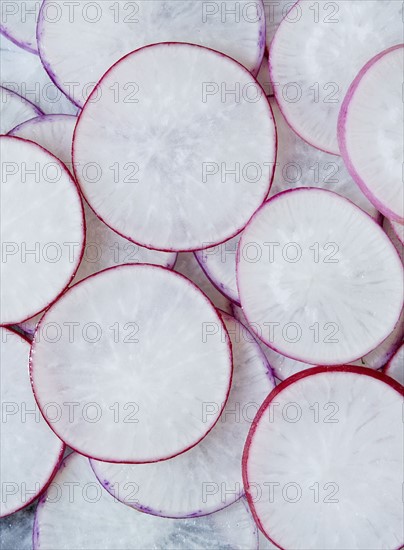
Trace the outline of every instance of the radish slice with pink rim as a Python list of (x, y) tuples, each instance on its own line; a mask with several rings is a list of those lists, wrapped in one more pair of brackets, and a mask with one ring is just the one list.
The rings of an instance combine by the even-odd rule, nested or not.
[[(265, 17), (262, 0), (253, 2), (249, 0), (227, 1), (220, 3), (187, 0), (142, 2), (121, 4), (108, 0), (88, 8), (86, 0), (80, 0), (76, 5), (60, 4), (55, 9), (55, 3), (50, 0), (44, 0), (39, 17), (37, 29), (38, 46), (43, 63), (52, 78), (63, 91), (80, 107), (84, 105), (89, 93), (105, 72), (121, 57), (135, 50), (155, 43), (172, 42), (193, 43), (210, 48), (234, 58), (254, 74), (259, 70), (265, 46)], [(130, 96), (134, 89), (130, 86), (120, 91), (125, 96)], [(91, 59), (91, 72), (88, 71), (88, 59)], [(164, 73), (164, 64), (158, 70)], [(139, 74), (132, 83), (138, 82)]]
[[(57, 435), (72, 448), (87, 456), (109, 462), (150, 462), (167, 459), (188, 450), (200, 441), (214, 425), (220, 414), (220, 409), (205, 422), (202, 404), (208, 402), (225, 403), (230, 389), (232, 370), (231, 347), (225, 328), (209, 339), (203, 338), (205, 327), (211, 323), (221, 326), (222, 321), (210, 301), (187, 279), (164, 268), (139, 264), (114, 267), (92, 276), (71, 287), (44, 315), (37, 327), (31, 351), (31, 376), (35, 396), (44, 415)], [(51, 401), (58, 405), (57, 422), (53, 410), (47, 415), (45, 407)], [(66, 402), (80, 404), (72, 414), (65, 406)]]
[(1, 517), (14, 513), (34, 501), (47, 486), (63, 457), (64, 445), (55, 435), (41, 416), (33, 396), (29, 378), (28, 364), (30, 347), (29, 342), (16, 332), (0, 327), (0, 351), (2, 421), (1, 436), (1, 460), (0, 465), (2, 485), (0, 511)]
[[(121, 235), (145, 247), (168, 251), (190, 251), (226, 240), (241, 230), (268, 195), (276, 149), (276, 137), (271, 108), (258, 83), (240, 64), (218, 52), (190, 44), (164, 43), (143, 48), (124, 57), (106, 73), (83, 109), (76, 127), (73, 144), (73, 161), (76, 176), (86, 200), (103, 221)], [(136, 102), (117, 101), (111, 86), (114, 81), (123, 85), (130, 78), (136, 78), (138, 89)], [(238, 85), (244, 93), (223, 95), (223, 88)], [(254, 102), (245, 88), (254, 90)], [(159, 89), (165, 90), (163, 103)], [(90, 173), (85, 169), (90, 163), (93, 169)], [(198, 67), (198, 71), (190, 71), (188, 67)]]
[(394, 231), (397, 237), (402, 244), (404, 244), (404, 225), (394, 221), (391, 221), (391, 224)]
[(18, 94), (1, 86), (0, 87), (0, 134), (6, 134), (17, 125), (23, 122), (42, 114), (40, 110), (33, 104)]
[[(91, 460), (92, 467), (101, 484), (117, 499), (141, 511), (160, 516), (180, 518), (206, 515), (228, 506), (240, 498), (244, 491), (242, 483), (241, 468), (241, 457), (249, 428), (256, 413), (265, 398), (274, 387), (274, 380), (263, 353), (254, 338), (244, 326), (231, 316), (221, 313), (231, 340), (234, 366), (232, 384), (228, 400), (219, 420), (209, 434), (197, 445), (187, 452), (169, 460), (148, 464), (129, 465), (125, 464), (113, 464)], [(222, 403), (208, 402), (203, 405), (206, 420), (221, 408)], [(207, 329), (207, 338), (221, 330), (221, 326), (212, 323)], [(129, 497), (131, 492), (125, 491), (124, 487), (137, 487), (135, 502)]]
[(404, 387), (381, 373), (358, 367), (344, 367), (314, 368), (294, 376), (279, 385), (268, 397), (255, 418), (248, 437), (243, 457), (243, 477), (248, 501), (256, 521), (267, 537), (280, 548), (295, 548), (319, 550), (377, 550), (381, 548), (399, 549), (403, 542), (402, 489), (403, 434), (402, 427), (402, 403)]
[[(331, 2), (320, 0), (314, 4), (300, 0), (292, 9), (295, 17), (285, 17), (277, 30), (269, 51), (271, 80), (274, 88), (276, 98), (285, 117), (290, 125), (302, 138), (318, 148), (334, 154), (339, 154), (340, 150), (337, 138), (337, 122), (341, 103), (353, 79), (366, 62), (382, 50), (402, 42), (402, 4), (394, 0), (375, 1), (371, 0), (342, 0)], [(361, 29), (360, 47), (358, 47), (357, 29)], [(349, 56), (341, 55), (341, 52), (349, 52)]]
[(403, 266), (394, 247), (379, 225), (360, 209), (344, 198), (334, 193), (320, 189), (302, 188), (277, 194), (255, 214), (243, 232), (238, 251), (237, 277), (242, 307), (250, 326), (257, 333), (256, 325), (260, 327), (259, 337), (274, 350), (296, 360), (314, 364), (333, 365), (355, 361), (375, 348), (392, 332), (398, 321), (403, 305)]
[(70, 283), (79, 265), (84, 246), (85, 232), (82, 203), (74, 180), (63, 163), (37, 144), (16, 137), (0, 136), (2, 155), (1, 210), (1, 238), (3, 255), (1, 266), (1, 324), (15, 324), (31, 317), (50, 305)]
[(403, 343), (391, 359), (387, 365), (384, 372), (393, 379), (397, 380), (400, 384), (404, 385), (404, 345)]
[[(398, 253), (403, 264), (404, 264), (404, 245), (402, 241), (397, 233), (398, 233), (394, 227), (392, 222), (386, 218), (384, 218), (383, 223), (383, 228), (395, 247)], [(398, 227), (403, 227), (402, 225)]]
[[(404, 44), (390, 48), (377, 55), (364, 66), (350, 86), (341, 108), (338, 124), (338, 136), (341, 152), (349, 172), (369, 199), (388, 219), (404, 224), (404, 187), (402, 175), (402, 168), (404, 164), (404, 138), (402, 128), (402, 83), (404, 71)], [(380, 82), (384, 82), (383, 91), (380, 87)]]
[(37, 21), (41, 3), (37, 0), (25, 0), (22, 2), (10, 2), (4, 1), (1, 10), (1, 15), (0, 32), (6, 36), (18, 46), (32, 53), (37, 54), (38, 52), (36, 41), (36, 31)]

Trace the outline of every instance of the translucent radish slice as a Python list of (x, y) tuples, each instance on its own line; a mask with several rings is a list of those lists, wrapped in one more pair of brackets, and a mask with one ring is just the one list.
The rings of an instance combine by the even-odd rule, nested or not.
[(2, 4), (1, 14), (0, 31), (18, 46), (32, 53), (38, 53), (36, 41), (36, 32), (37, 20), (41, 3), (37, 0), (26, 0), (18, 2), (5, 0)]
[(26, 100), (21, 96), (1, 86), (0, 87), (0, 133), (5, 134), (7, 133), (18, 124), (41, 114), (41, 111), (33, 104)]
[[(270, 55), (270, 71), (276, 97), (288, 123), (304, 139), (314, 146), (334, 154), (339, 154), (339, 147), (337, 137), (337, 121), (341, 104), (350, 84), (364, 64), (375, 55), (386, 48), (402, 42), (402, 4), (394, 0), (377, 1), (369, 0), (334, 1), (320, 0), (314, 4), (300, 0), (293, 10), (297, 17), (285, 17), (279, 27), (271, 44)], [(358, 29), (360, 29), (360, 47), (358, 47)], [(342, 51), (349, 52), (349, 56), (341, 56)]]
[[(241, 474), (241, 458), (248, 431), (252, 420), (264, 399), (274, 387), (274, 380), (265, 358), (254, 338), (245, 327), (232, 317), (223, 313), (223, 319), (232, 343), (234, 370), (231, 390), (225, 407), (219, 420), (212, 430), (200, 443), (189, 451), (169, 460), (148, 464), (130, 465), (91, 461), (95, 474), (104, 487), (116, 498), (137, 509), (157, 516), (180, 518), (206, 515), (221, 509), (235, 502), (244, 493)], [(221, 403), (210, 402), (203, 404), (206, 421), (221, 408)], [(212, 325), (206, 329), (206, 338), (222, 329), (217, 325)], [(130, 498), (133, 492), (124, 491), (124, 487), (137, 487), (135, 499)]]
[[(404, 44), (391, 48), (377, 55), (364, 66), (351, 85), (341, 107), (338, 126), (338, 136), (341, 152), (348, 169), (359, 186), (377, 208), (387, 217), (397, 222), (404, 223), (404, 187), (402, 175), (404, 160), (404, 137), (402, 129), (402, 83), (404, 71)], [(380, 81), (385, 83), (381, 92)]]
[[(275, 154), (276, 138), (271, 110), (266, 98), (251, 75), (235, 61), (219, 53), (195, 45), (166, 43), (154, 45), (134, 52), (121, 60), (106, 73), (93, 94), (102, 94), (97, 102), (92, 95), (84, 107), (76, 127), (73, 145), (73, 159), (76, 176), (87, 201), (103, 221), (123, 236), (143, 246), (166, 251), (188, 251), (226, 240), (241, 230), (268, 194)], [(117, 102), (111, 87), (114, 81), (124, 85), (129, 76), (136, 78), (138, 87), (137, 103)], [(231, 85), (245, 91), (238, 96), (232, 93), (224, 99), (218, 88)], [(246, 92), (246, 86), (254, 88), (254, 102)], [(85, 168), (90, 164), (95, 167), (96, 175)], [(204, 93), (209, 82), (213, 91)], [(161, 89), (166, 90), (161, 103)], [(196, 65), (199, 71), (188, 71)], [(159, 84), (156, 88), (157, 73)]]
[(142, 550), (156, 548), (169, 548), (173, 550), (188, 550), (228, 548), (251, 550), (258, 547), (257, 530), (250, 513), (243, 499), (222, 511), (202, 518), (186, 519), (181, 520), (156, 517), (136, 511), (118, 502), (102, 488), (95, 477), (88, 460), (74, 452), (65, 460), (47, 493), (38, 504), (33, 534), (33, 550), (65, 550), (90, 548), (94, 550)]
[(403, 302), (403, 267), (394, 246), (378, 224), (349, 201), (332, 192), (319, 189), (302, 188), (279, 194), (266, 203), (254, 216), (243, 233), (239, 247), (237, 273), (241, 304), (251, 327), (257, 332), (256, 326), (260, 327), (259, 336), (276, 351), (297, 360), (308, 363), (328, 365), (352, 362), (373, 350), (393, 331), (400, 315)]
[[(207, 340), (202, 334), (210, 325), (223, 326), (220, 317), (208, 299), (187, 279), (166, 269), (143, 264), (119, 266), (90, 277), (72, 287), (45, 314), (38, 326), (32, 348), (31, 373), (36, 399), (55, 432), (72, 448), (87, 456), (110, 462), (149, 462), (169, 458), (187, 450), (200, 441), (214, 425), (220, 414), (220, 408), (206, 420), (203, 416), (203, 402), (225, 403), (229, 392), (232, 372), (231, 351), (225, 328)], [(50, 401), (56, 403), (60, 412), (55, 422), (44, 409)], [(66, 402), (79, 403), (73, 413), (65, 407)]]
[(228, 299), (213, 285), (204, 272), (193, 253), (179, 253), (175, 266), (175, 271), (183, 275), (192, 281), (212, 302), (217, 308), (229, 314), (232, 314), (232, 307)]
[[(83, 106), (93, 87), (106, 71), (123, 56), (139, 48), (156, 43), (167, 42), (188, 42), (214, 49), (235, 59), (255, 74), (259, 69), (265, 46), (265, 16), (261, 0), (254, 2), (247, 0), (212, 3), (189, 0), (141, 2), (119, 5), (111, 0), (106, 0), (89, 10), (85, 0), (81, 0), (76, 7), (61, 5), (55, 10), (54, 2), (45, 0), (42, 6), (37, 31), (40, 54), (44, 65), (62, 90), (79, 106)], [(130, 87), (121, 91), (128, 97), (134, 88)], [(88, 71), (88, 60), (91, 59), (91, 72)], [(133, 75), (136, 83), (141, 75)]]
[(278, 386), (267, 398), (256, 417), (249, 434), (243, 457), (243, 477), (249, 503), (256, 521), (268, 537), (281, 548), (352, 550), (377, 550), (381, 548), (400, 548), (403, 541), (402, 491), (401, 487), (403, 452), (402, 409), (403, 387), (383, 374), (358, 367), (334, 367), (329, 369), (314, 368), (294, 376)]
[(32, 142), (13, 137), (1, 136), (0, 141), (2, 153), (1, 168), (2, 177), (1, 186), (1, 237), (2, 251), (1, 274), (1, 324), (12, 324), (24, 321), (50, 305), (72, 280), (80, 262), (84, 244), (85, 232), (82, 203), (75, 183), (67, 169), (59, 160), (41, 147)]
[(392, 378), (396, 380), (401, 384), (404, 385), (404, 344), (402, 344), (386, 366), (385, 373)]
[(64, 446), (48, 426), (40, 413), (33, 396), (29, 378), (28, 366), (30, 343), (16, 332), (0, 327), (0, 342), (1, 406), (2, 414), (0, 471), (1, 471), (1, 494), (0, 513), (1, 517), (8, 515), (24, 507), (37, 498), (49, 482), (63, 456)]

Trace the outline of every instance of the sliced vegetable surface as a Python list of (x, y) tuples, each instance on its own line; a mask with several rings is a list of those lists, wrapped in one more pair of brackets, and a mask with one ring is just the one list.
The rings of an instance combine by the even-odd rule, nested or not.
[(22, 2), (4, 2), (1, 11), (0, 31), (18, 46), (32, 53), (38, 53), (36, 41), (36, 30), (37, 22), (40, 6), (39, 0), (25, 0)]
[(41, 111), (33, 104), (18, 94), (1, 86), (0, 87), (0, 133), (5, 134), (7, 133), (18, 124), (35, 117), (41, 114)]
[(395, 354), (386, 366), (385, 373), (389, 376), (396, 380), (401, 384), (404, 385), (404, 344), (402, 344)]

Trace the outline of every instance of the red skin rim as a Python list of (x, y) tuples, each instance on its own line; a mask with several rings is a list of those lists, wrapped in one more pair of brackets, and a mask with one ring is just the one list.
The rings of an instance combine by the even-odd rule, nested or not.
[[(44, 115), (43, 111), (35, 104), (31, 101), (22, 96), (16, 92), (7, 88), (7, 87), (0, 85), (0, 90), (4, 90), (5, 92), (17, 97), (22, 103), (25, 103), (31, 106), (37, 112), (37, 116), (41, 116)], [(0, 134), (3, 135), (5, 134)]]
[(14, 44), (19, 47), (26, 51), (35, 55), (38, 55), (38, 50), (29, 46), (27, 42), (22, 41), (14, 37), (9, 31), (3, 24), (0, 24), (0, 34), (4, 35), (4, 36)]
[(397, 391), (400, 395), (404, 396), (404, 388), (401, 384), (382, 373), (365, 367), (360, 367), (346, 365), (342, 366), (334, 366), (326, 367), (322, 366), (314, 367), (304, 371), (296, 373), (280, 383), (268, 396), (263, 403), (254, 419), (247, 437), (242, 460), (242, 467), (243, 481), (246, 497), (254, 518), (261, 532), (278, 548), (282, 550), (286, 550), (271, 538), (267, 533), (255, 509), (253, 498), (251, 494), (250, 486), (247, 469), (251, 444), (256, 430), (261, 418), (269, 405), (279, 393), (292, 384), (304, 378), (322, 373), (343, 372), (351, 373), (368, 376), (385, 383)]
[(388, 376), (389, 376), (389, 371), (392, 365), (392, 364), (396, 357), (403, 348), (404, 347), (404, 343), (401, 343), (393, 355), (383, 368), (382, 371), (384, 373)]
[[(402, 266), (401, 260), (397, 251), (391, 241), (377, 221), (347, 198), (340, 195), (332, 191), (319, 188), (307, 187), (291, 189), (279, 193), (268, 200), (257, 210), (250, 220), (248, 224), (252, 223), (256, 216), (257, 218), (263, 209), (268, 207), (270, 203), (279, 199), (290, 193), (298, 193), (314, 191), (331, 194), (348, 203), (358, 210), (360, 213), (370, 219), (383, 237), (387, 239), (391, 245), (399, 265)], [(254, 328), (243, 306), (242, 307), (244, 314), (249, 324), (251, 332), (257, 335), (258, 338), (263, 341), (265, 345), (284, 356), (294, 360), (307, 363), (305, 359), (280, 350), (272, 343), (267, 342)], [(360, 359), (378, 347), (389, 335), (396, 327), (404, 307), (403, 305), (395, 323), (390, 332), (379, 341), (375, 346), (363, 353), (358, 357), (350, 358), (348, 362), (353, 362)], [(242, 247), (243, 236), (237, 251), (237, 285), (239, 290), (240, 300), (243, 303), (240, 281), (240, 272), (239, 268), (240, 260), (240, 251)], [(325, 363), (325, 361), (318, 361), (312, 365), (321, 363)]]
[[(207, 296), (191, 281), (184, 276), (166, 267), (141, 263), (137, 264), (124, 264), (111, 267), (91, 275), (77, 283), (63, 292), (63, 297), (77, 287), (90, 279), (108, 271), (120, 269), (129, 267), (136, 270), (140, 267), (163, 270), (171, 274), (184, 280), (201, 294), (212, 308), (216, 314), (219, 323), (222, 327), (223, 333), (225, 335), (230, 369), (229, 376), (229, 382), (224, 399), (216, 420), (209, 429), (197, 441), (186, 448), (169, 456), (153, 460), (131, 462), (119, 460), (108, 460), (87, 454), (74, 447), (70, 442), (65, 442), (72, 450), (88, 458), (110, 463), (125, 464), (137, 464), (158, 462), (172, 458), (181, 454), (189, 450), (199, 443), (213, 428), (219, 419), (227, 402), (231, 387), (233, 376), (233, 358), (231, 341), (219, 311)], [(36, 341), (36, 334), (39, 330), (52, 306), (50, 306), (45, 312), (43, 316), (38, 323), (32, 340), (29, 361), (29, 371), (31, 384), (35, 400), (42, 414), (49, 426), (59, 439), (63, 439), (58, 435), (53, 426), (48, 420), (44, 414), (36, 392), (33, 373), (35, 366), (34, 356)]]
[[(63, 441), (58, 438), (60, 442), (61, 446), (60, 451), (57, 456), (56, 461), (47, 481), (42, 488), (26, 502), (6, 514), (0, 515), (0, 519), (1, 518), (7, 517), (23, 509), (28, 506), (33, 502), (39, 497), (41, 497), (48, 488), (52, 481), (63, 459), (64, 452), (66, 447)], [(19, 332), (13, 328), (9, 327), (2, 327), (0, 328), (16, 335), (25, 343), (30, 347), (31, 343), (29, 339), (24, 335)]]
[(18, 140), (40, 149), (55, 160), (61, 167), (68, 177), (68, 178), (77, 194), (81, 210), (82, 220), (82, 240), (80, 252), (77, 258), (76, 265), (66, 285), (63, 286), (54, 299), (47, 304), (40, 310), (29, 314), (28, 316), (18, 320), (8, 320), (0, 325), (5, 327), (12, 325), (23, 323), (31, 318), (52, 306), (61, 296), (63, 294), (74, 278), (84, 255), (86, 240), (86, 226), (83, 203), (77, 183), (65, 164), (47, 150), (36, 143), (22, 138), (12, 136), (2, 135), (0, 137), (0, 141), (3, 139)]
[(113, 231), (122, 237), (133, 243), (148, 249), (157, 250), (164, 252), (193, 252), (197, 250), (201, 250), (222, 244), (240, 233), (248, 222), (248, 220), (232, 234), (219, 242), (202, 247), (194, 247), (186, 249), (160, 248), (153, 247), (149, 244), (142, 243), (118, 231), (105, 221), (103, 217), (95, 211), (88, 199), (84, 190), (80, 184), (80, 180), (77, 175), (75, 165), (75, 146), (77, 130), (82, 116), (85, 111), (87, 105), (97, 91), (97, 88), (116, 66), (127, 58), (145, 49), (164, 46), (180, 46), (196, 48), (207, 50), (236, 64), (252, 79), (261, 90), (262, 96), (268, 105), (270, 117), (272, 118), (273, 126), (274, 152), (274, 161), (269, 180), (261, 205), (266, 200), (272, 184), (275, 167), (277, 151), (277, 135), (274, 117), (269, 100), (262, 87), (253, 75), (242, 65), (237, 61), (225, 54), (203, 46), (188, 43), (170, 42), (162, 42), (160, 43), (147, 45), (142, 47), (127, 54), (113, 64), (101, 78), (96, 86), (87, 99), (79, 115), (73, 137), (72, 148), (72, 156), (74, 175), (81, 190), (81, 192), (87, 203), (99, 219)]
[(350, 104), (365, 74), (382, 58), (392, 52), (399, 49), (404, 49), (404, 44), (400, 44), (391, 47), (378, 54), (365, 64), (353, 81), (348, 90), (342, 104), (338, 120), (338, 127), (337, 131), (338, 141), (342, 157), (349, 172), (356, 183), (364, 194), (369, 200), (383, 215), (392, 220), (402, 224), (404, 223), (404, 218), (399, 215), (383, 204), (379, 198), (377, 198), (357, 171), (351, 159), (347, 145), (346, 136), (346, 126)]

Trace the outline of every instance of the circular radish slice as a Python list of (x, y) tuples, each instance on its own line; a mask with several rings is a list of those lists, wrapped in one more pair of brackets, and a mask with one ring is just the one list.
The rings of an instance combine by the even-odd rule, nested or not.
[[(288, 123), (304, 139), (314, 146), (334, 154), (339, 154), (337, 135), (337, 121), (341, 103), (350, 84), (363, 65), (372, 57), (383, 49), (402, 42), (402, 4), (394, 0), (377, 1), (369, 0), (358, 0), (330, 2), (326, 0), (320, 0), (314, 4), (301, 0), (294, 6), (290, 17), (285, 17), (276, 32), (270, 51), (270, 71), (276, 97)], [(357, 29), (361, 29), (360, 48), (358, 44)], [(340, 54), (349, 51), (349, 56)], [(377, 156), (381, 153), (378, 147)]]
[(279, 194), (266, 203), (254, 216), (243, 233), (238, 250), (238, 284), (243, 310), (254, 331), (271, 347), (284, 355), (308, 363), (329, 365), (354, 361), (374, 349), (393, 331), (401, 312), (403, 301), (403, 267), (394, 247), (379, 225), (360, 209), (347, 200), (334, 193), (318, 189), (303, 188)]
[[(232, 371), (231, 352), (225, 329), (208, 338), (204, 336), (210, 325), (222, 326), (222, 321), (209, 300), (187, 279), (160, 267), (144, 265), (126, 265), (110, 269), (88, 278), (69, 289), (45, 314), (38, 325), (32, 348), (31, 373), (35, 396), (43, 412), (57, 434), (71, 447), (83, 454), (101, 460), (116, 462), (149, 462), (169, 458), (185, 451), (200, 441), (214, 425), (220, 414), (220, 409), (207, 420), (203, 417), (203, 402), (225, 403), (229, 391)], [(55, 422), (45, 410), (49, 402), (57, 403), (60, 413)], [(77, 403), (77, 409), (70, 414), (65, 402)]]
[(404, 385), (404, 344), (402, 344), (395, 354), (386, 366), (385, 373), (392, 378), (396, 380), (401, 384)]
[(80, 262), (84, 241), (84, 228), (83, 209), (77, 187), (66, 167), (55, 157), (38, 145), (15, 137), (1, 136), (0, 141), (2, 153), (1, 170), (2, 175), (1, 188), (1, 237), (2, 251), (1, 274), (1, 324), (14, 324), (31, 317), (48, 306), (69, 284)]
[(1, 13), (0, 31), (18, 46), (32, 53), (38, 53), (36, 41), (36, 32), (37, 20), (40, 8), (40, 2), (37, 0), (25, 0), (20, 2), (10, 1), (4, 1), (2, 6)]
[(63, 455), (64, 445), (55, 435), (41, 416), (33, 396), (29, 378), (28, 366), (30, 343), (17, 333), (4, 328), (0, 328), (1, 345), (0, 343), (1, 359), (0, 363), (2, 424), (1, 433), (1, 463), (0, 461), (2, 495), (0, 507), (1, 517), (8, 515), (26, 506), (36, 498), (46, 486), (54, 473)]
[(74, 452), (63, 463), (54, 481), (38, 504), (33, 533), (33, 550), (66, 550), (82, 548), (90, 548), (94, 550), (141, 550), (155, 548), (165, 548), (187, 550), (229, 548), (250, 550), (257, 547), (257, 529), (243, 499), (222, 511), (202, 518), (180, 520), (155, 517), (135, 511), (112, 498), (97, 482), (88, 460)]
[[(404, 188), (402, 176), (402, 169), (404, 162), (404, 140), (401, 117), (402, 109), (402, 76), (404, 72), (404, 45), (399, 45), (378, 54), (363, 67), (349, 89), (341, 108), (338, 125), (338, 136), (341, 152), (348, 169), (362, 190), (379, 210), (387, 217), (404, 224)], [(386, 83), (381, 91), (380, 82)]]
[[(45, 67), (60, 88), (79, 106), (83, 105), (92, 89), (106, 71), (123, 56), (134, 50), (159, 42), (189, 42), (217, 50), (235, 59), (255, 74), (259, 69), (265, 46), (265, 18), (262, 1), (252, 2), (248, 0), (226, 1), (219, 4), (189, 0), (141, 2), (119, 6), (113, 0), (106, 0), (89, 10), (85, 0), (80, 0), (75, 8), (72, 23), (71, 6), (59, 4), (55, 14), (55, 4), (50, 0), (45, 0), (42, 5), (37, 31), (40, 54)], [(154, 83), (158, 82), (161, 72), (165, 72), (164, 63), (154, 72)], [(128, 85), (120, 91), (129, 98), (135, 88)], [(158, 89), (168, 91), (164, 84), (159, 83)], [(132, 83), (138, 82), (140, 72)], [(87, 69), (91, 58), (91, 72)]]
[[(241, 230), (265, 198), (269, 190), (276, 145), (276, 135), (270, 106), (260, 87), (250, 74), (236, 62), (221, 54), (195, 45), (166, 43), (150, 46), (129, 54), (107, 72), (84, 107), (76, 127), (73, 145), (73, 160), (76, 175), (86, 199), (94, 210), (112, 229), (143, 246), (168, 251), (194, 250), (226, 240)], [(137, 79), (137, 103), (117, 100), (113, 92), (113, 82), (124, 85), (129, 76)], [(229, 86), (238, 87), (242, 92), (222, 95)], [(254, 102), (246, 90), (253, 88)], [(189, 71), (189, 66), (198, 66), (197, 72)], [(160, 98), (164, 89), (164, 103)]]
[(41, 111), (33, 104), (26, 100), (21, 96), (1, 86), (0, 87), (0, 133), (5, 134), (7, 133), (18, 124), (41, 114)]
[(382, 548), (399, 548), (403, 541), (403, 526), (401, 488), (403, 452), (402, 411), (403, 387), (381, 373), (358, 367), (314, 368), (294, 376), (282, 383), (269, 395), (255, 418), (248, 437), (243, 457), (243, 476), (247, 497), (254, 516), (259, 526), (269, 538), (281, 548), (352, 550), (376, 550)]
[[(116, 265), (128, 263), (147, 263), (172, 268), (176, 260), (176, 254), (150, 250), (134, 244), (123, 238), (108, 227), (93, 213), (85, 203), (84, 207), (87, 233), (86, 238), (86, 246), (82, 260), (73, 282), (74, 283), (102, 270)], [(72, 169), (71, 151), (74, 129), (77, 121), (77, 117), (66, 115), (49, 115), (30, 120), (14, 129), (9, 135), (28, 139), (37, 143), (48, 150)]]
[[(91, 462), (95, 473), (101, 483), (114, 497), (135, 508), (159, 516), (180, 518), (206, 515), (232, 504), (243, 494), (241, 471), (241, 460), (243, 449), (251, 422), (262, 402), (274, 386), (274, 381), (264, 356), (254, 338), (245, 327), (232, 317), (223, 313), (223, 319), (232, 342), (234, 370), (231, 391), (221, 417), (210, 433), (196, 446), (189, 451), (169, 460), (150, 464), (129, 465), (125, 464), (113, 464), (96, 461)], [(204, 404), (204, 415), (207, 420), (221, 408), (221, 403), (210, 402)], [(132, 491), (123, 491), (123, 487), (137, 487), (135, 503), (131, 497)], [(217, 325), (211, 325), (206, 333), (216, 334), (222, 328)]]

